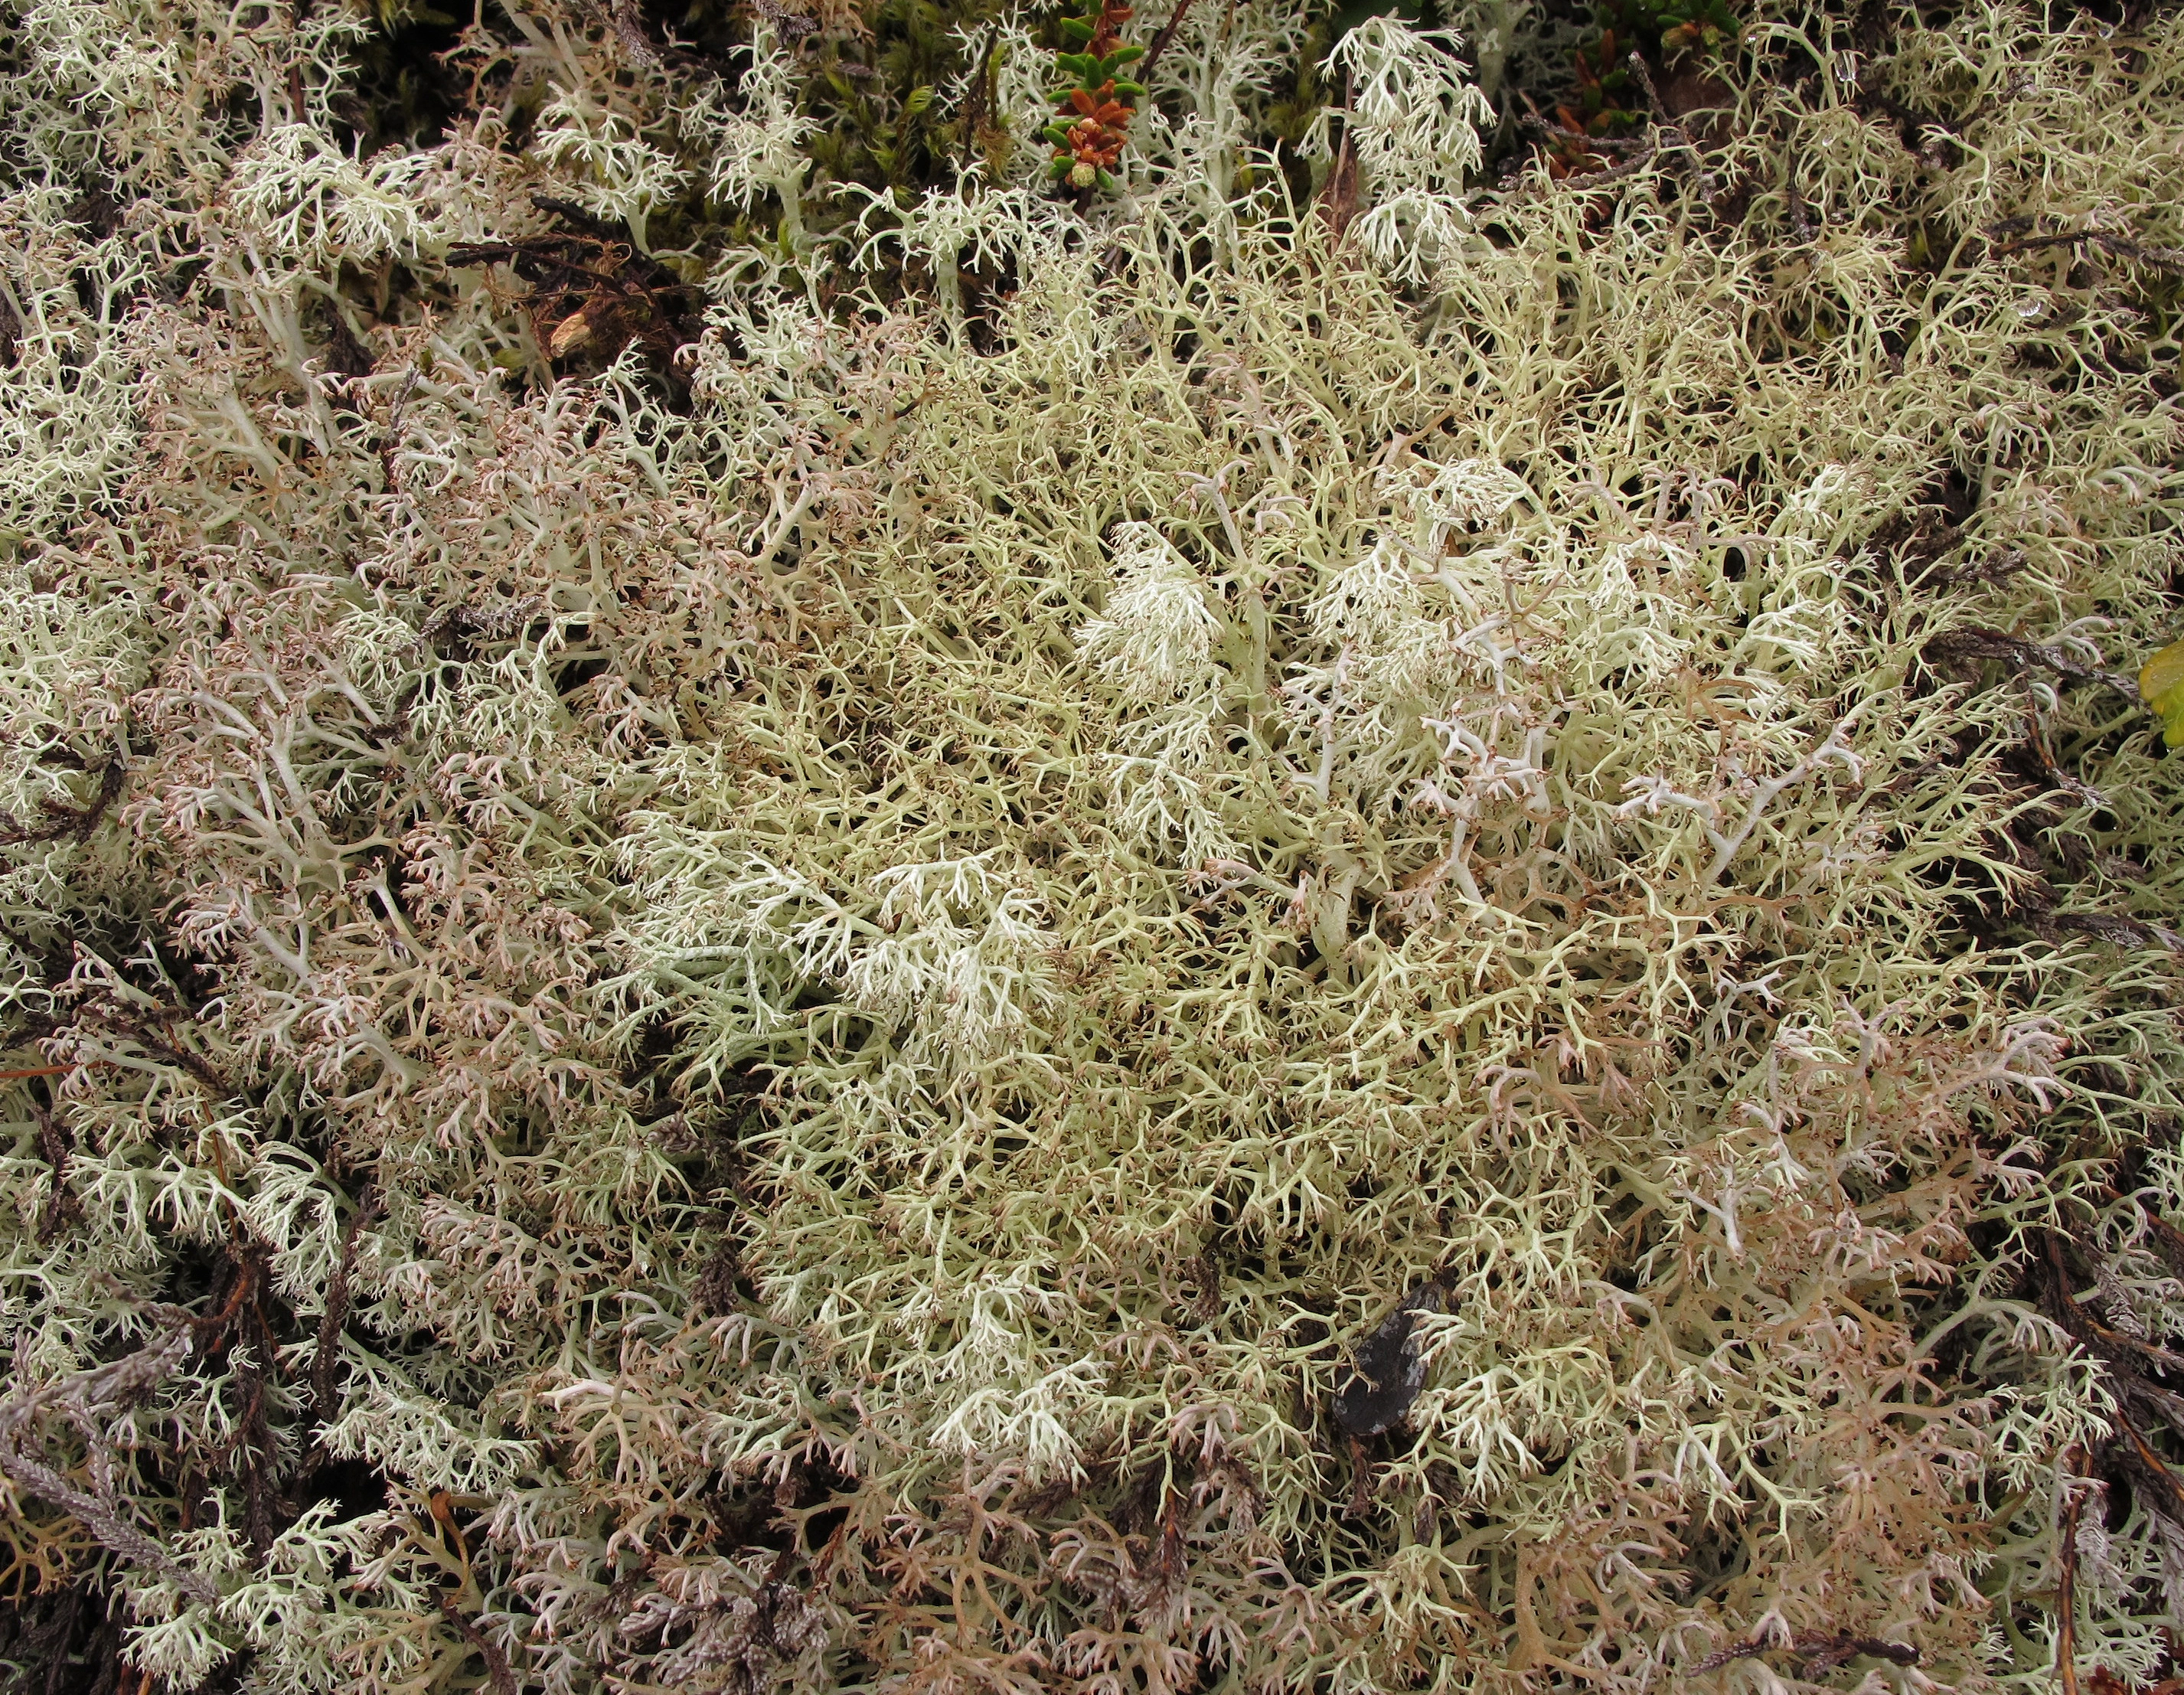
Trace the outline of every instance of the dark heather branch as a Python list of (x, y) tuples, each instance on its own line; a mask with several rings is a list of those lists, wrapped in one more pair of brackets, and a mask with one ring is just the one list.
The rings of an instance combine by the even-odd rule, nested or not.
[(1339, 243), (1357, 214), (1358, 201), (1358, 169), (1353, 144), (1346, 129), (1334, 163), (1323, 190), (1320, 209), (1335, 241)]
[(2184, 1356), (2131, 1335), (2105, 1323), (2075, 1297), (2064, 1252), (2066, 1239), (2060, 1232), (2046, 1232), (2046, 1274), (2041, 1280), (2043, 1308), (2081, 1347), (2130, 1384), (2138, 1380), (2140, 1361), (2160, 1369), (2184, 1372)]
[(116, 1362), (16, 1393), (0, 1403), (0, 1471), (24, 1491), (49, 1502), (80, 1520), (100, 1543), (126, 1562), (170, 1580), (192, 1603), (216, 1603), (220, 1592), (208, 1578), (188, 1569), (124, 1516), (122, 1508), (105, 1496), (82, 1489), (47, 1464), (21, 1452), (21, 1440), (39, 1413), (51, 1408), (81, 1426), (92, 1425), (91, 1414), (107, 1407), (123, 1405), (169, 1375), (189, 1351), (192, 1320), (166, 1309), (177, 1322), (156, 1341)]
[(53, 1170), (53, 1191), (36, 1229), (41, 1243), (50, 1241), (68, 1217), (81, 1216), (81, 1206), (66, 1183), (66, 1165), (75, 1149), (69, 1132), (47, 1107), (33, 1101), (31, 1108), (38, 1127), (37, 1135), (40, 1150)]
[(1336, 111), (1342, 119), (1342, 134), (1333, 164), (1318, 192), (1317, 210), (1327, 223), (1333, 241), (1339, 244), (1358, 209), (1359, 170), (1346, 118), (1351, 92), (1346, 72)]
[(41, 828), (25, 827), (7, 814), (0, 816), (0, 846), (37, 845), (71, 837), (80, 844), (87, 840), (122, 791), (125, 775), (122, 761), (117, 754), (103, 770), (99, 790), (87, 806), (70, 809), (47, 803), (45, 809), (51, 823)]
[(2137, 1203), (2149, 1233), (2165, 1262), (2173, 1272), (2184, 1277), (2184, 1233), (2170, 1224), (2142, 1198)]
[(1137, 81), (1147, 81), (1153, 67), (1173, 42), (1195, 0), (1178, 0), (1167, 22), (1154, 36), (1144, 57), (1136, 68)]
[(2126, 1413), (2119, 1411), (2115, 1422), (2121, 1441), (2120, 1469), (2152, 1509), (2178, 1527), (2184, 1527), (2184, 1485)]
[(999, 39), (999, 24), (993, 24), (981, 32), (972, 62), (974, 68), (967, 88), (962, 111), (963, 138), (962, 160), (967, 169), (977, 156), (981, 134), (988, 123), (994, 99), (994, 49)]
[(1596, 137), (1548, 123), (1535, 115), (1520, 121), (1521, 129), (1545, 141), (1574, 141), (1581, 142), (1586, 151), (1608, 156), (1651, 155), (1656, 149), (1655, 142), (1643, 138)]
[(1634, 49), (1627, 57), (1627, 64), (1643, 91), (1650, 110), (1658, 122), (1665, 128), (1674, 128), (1674, 119), (1653, 81), (1650, 69), (1641, 53)]
[(1902, 1667), (1919, 1664), (1920, 1654), (1915, 1646), (1847, 1632), (1825, 1637), (1798, 1637), (1784, 1643), (1757, 1640), (1717, 1651), (1692, 1667), (1692, 1675), (1704, 1674), (1741, 1659), (1760, 1657), (1770, 1652), (1787, 1651), (1802, 1659), (1808, 1673), (1833, 1667), (1859, 1655), (1887, 1659)]
[(2090, 934), (2119, 945), (2144, 948), (2158, 947), (2184, 954), (2184, 935), (2163, 927), (2120, 916), (2091, 912), (2056, 912), (2042, 914), (2041, 923), (2048, 928)]
[(646, 35), (636, 0), (616, 0), (612, 13), (613, 27), (616, 36), (634, 64), (647, 68), (656, 66), (660, 63), (660, 55)]
[(2006, 665), (2015, 676), (2037, 668), (2050, 671), (2070, 681), (2101, 684), (2137, 705), (2140, 697), (2134, 680), (2122, 674), (2085, 665), (2057, 648), (2031, 643), (1992, 628), (1970, 627), (1939, 636), (1926, 647), (1929, 657), (1958, 667), (1971, 662), (1994, 661)]
[(203, 1057), (153, 1035), (143, 1025), (131, 1021), (114, 1020), (113, 1028), (136, 1042), (152, 1058), (187, 1072), (219, 1098), (226, 1099), (238, 1092), (224, 1075)]
[[(2062, 1522), (2059, 1530), (2056, 1666), (2063, 1695), (2080, 1695), (2075, 1667), (2075, 1586), (2077, 1557), (2077, 1532), (2085, 1493), (2082, 1488), (2068, 1488)], [(2077, 1458), (2080, 1451), (2074, 1447), (2065, 1455), (2064, 1476), (2075, 1480), (2078, 1475)]]
[(383, 1213), (383, 1199), (376, 1190), (367, 1189), (343, 1234), (339, 1263), (329, 1281), (326, 1307), (319, 1326), (312, 1370), (314, 1419), (322, 1427), (332, 1420), (335, 1404), (335, 1353), (347, 1316), (349, 1302), (349, 1284), (361, 1232)]
[(2126, 237), (2098, 231), (2079, 230), (2025, 237), (1991, 247), (1990, 253), (1997, 257), (2065, 245), (2091, 244), (2113, 255), (2176, 276), (2184, 276), (2184, 250), (2149, 247)]
[(1793, 1650), (1804, 1659), (1807, 1674), (1829, 1668), (1860, 1655), (1886, 1659), (1899, 1666), (1910, 1667), (1919, 1664), (1920, 1652), (1914, 1646), (1850, 1633), (1843, 1633), (1823, 1639), (1800, 1639), (1792, 1644)]
[(486, 1664), (490, 1686), (496, 1695), (520, 1695), (519, 1686), (504, 1653), (471, 1620), (457, 1609), (452, 1597), (443, 1592), (437, 1598), (441, 1614)]
[(75, 1486), (55, 1470), (7, 1447), (0, 1447), (0, 1469), (18, 1488), (60, 1508), (81, 1522), (101, 1544), (130, 1564), (169, 1579), (192, 1602), (210, 1606), (219, 1601), (219, 1592), (208, 1578), (180, 1564), (166, 1550), (124, 1519), (115, 1504)]

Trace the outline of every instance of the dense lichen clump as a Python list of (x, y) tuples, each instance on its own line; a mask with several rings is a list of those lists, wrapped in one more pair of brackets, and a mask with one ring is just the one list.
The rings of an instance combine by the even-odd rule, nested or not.
[[(1581, 129), (1604, 38), (1503, 3), (1445, 20), (1472, 39), (1258, 0), (1125, 17), (760, 3), (753, 15), (488, 8), (404, 72), (431, 19), (300, 5), (8, 0), (0, 216), (0, 969), (7, 1047), (0, 1476), (8, 1659), (40, 1690), (1309, 1692), (2120, 1687), (2167, 1675), (2184, 1592), (2184, 1190), (2178, 773), (2134, 678), (2177, 633), (2184, 14), (1661, 12)], [(1057, 54), (1144, 79), (1126, 121), (1056, 143)]]

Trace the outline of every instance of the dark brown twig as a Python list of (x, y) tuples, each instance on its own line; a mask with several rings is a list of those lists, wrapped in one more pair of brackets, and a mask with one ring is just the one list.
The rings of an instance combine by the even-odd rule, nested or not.
[(1353, 144), (1346, 129), (1333, 166), (1323, 190), (1320, 211), (1329, 226), (1334, 241), (1339, 243), (1356, 215), (1358, 205), (1358, 168)]
[(66, 1166), (75, 1149), (67, 1128), (57, 1122), (52, 1111), (34, 1101), (31, 1107), (38, 1127), (37, 1136), (41, 1151), (52, 1168), (53, 1190), (47, 1207), (36, 1227), (39, 1241), (48, 1242), (69, 1217), (81, 1217), (81, 1207), (66, 1181)]
[(2184, 936), (2169, 928), (2124, 917), (2103, 913), (2052, 912), (2039, 915), (2042, 925), (2055, 929), (2089, 934), (2117, 945), (2142, 948), (2162, 948), (2172, 952), (2184, 953)]
[(109, 1408), (125, 1405), (171, 1374), (190, 1349), (190, 1330), (200, 1322), (165, 1308), (171, 1328), (144, 1347), (119, 1360), (38, 1386), (20, 1390), (0, 1403), (0, 1471), (20, 1491), (41, 1497), (80, 1520), (100, 1543), (125, 1561), (171, 1581), (191, 1602), (210, 1605), (219, 1601), (219, 1591), (208, 1577), (187, 1567), (125, 1516), (123, 1508), (103, 1492), (84, 1489), (50, 1466), (23, 1452), (23, 1438), (42, 1411), (58, 1412), (81, 1428), (96, 1429), (93, 1418)]
[(1145, 53), (1136, 68), (1136, 80), (1148, 82), (1151, 70), (1173, 40), (1195, 0), (1177, 0), (1169, 19), (1153, 37)]
[(2058, 1621), (2056, 1664), (2063, 1695), (2080, 1695), (2075, 1665), (2075, 1586), (2077, 1556), (2077, 1531), (2086, 1491), (2071, 1486), (2081, 1477), (2080, 1464), (2083, 1451), (2075, 1446), (2065, 1452), (2064, 1466), (2066, 1493), (2062, 1522), (2059, 1530)]
[(1520, 127), (1546, 140), (1578, 142), (1588, 152), (1614, 155), (1650, 154), (1657, 146), (1652, 141), (1641, 137), (1594, 137), (1551, 124), (1535, 115), (1521, 120)]
[(2140, 1197), (2137, 1204), (2148, 1231), (2173, 1273), (2184, 1276), (2184, 1230), (2179, 1230)]
[[(1333, 164), (1320, 189), (1317, 209), (1329, 227), (1333, 243), (1339, 245), (1358, 207), (1358, 167), (1346, 120)], [(1350, 93), (1349, 79), (1346, 73), (1337, 113), (1346, 112)]]
[(35, 829), (23, 826), (5, 814), (0, 814), (0, 846), (41, 844), (71, 836), (80, 844), (87, 839), (122, 791), (125, 778), (123, 764), (118, 756), (103, 769), (99, 790), (87, 806), (74, 809), (46, 803), (45, 810), (52, 823)]
[(442, 1614), (471, 1648), (484, 1660), (493, 1695), (519, 1695), (519, 1686), (504, 1655), (477, 1627), (476, 1624), (457, 1609), (452, 1597), (443, 1592), (437, 1598)]
[(2126, 1476), (2149, 1507), (2176, 1526), (2184, 1527), (2184, 1483), (2151, 1446), (2147, 1438), (2126, 1413), (2119, 1411), (2114, 1420), (2122, 1441), (2120, 1453)]
[(1627, 64), (1644, 92), (1649, 109), (1658, 123), (1665, 128), (1675, 127), (1674, 120), (1654, 83), (1650, 69), (1641, 53), (1635, 49), (1627, 55)]
[(991, 24), (981, 36), (962, 109), (963, 160), (967, 168), (978, 153), (981, 135), (987, 125), (988, 113), (994, 102), (994, 54), (1000, 25)]
[(347, 1317), (349, 1302), (349, 1283), (362, 1230), (383, 1213), (383, 1200), (377, 1189), (367, 1189), (343, 1234), (340, 1257), (328, 1285), (326, 1307), (320, 1324), (311, 1376), (315, 1421), (322, 1427), (330, 1421), (333, 1414), (335, 1352)]
[(1570, 176), (1562, 179), (1562, 186), (1568, 187), (1591, 187), (1622, 179), (1635, 173), (1653, 159), (1658, 150), (1649, 143), (1643, 150), (1598, 170)]
[(1975, 626), (1946, 633), (1927, 644), (1926, 655), (1946, 663), (1960, 665), (1968, 661), (1996, 661), (2006, 665), (2015, 676), (2034, 669), (2048, 670), (2071, 681), (2099, 683), (2137, 705), (2140, 699), (2135, 680), (2126, 676), (2083, 664), (2059, 648), (2036, 644), (1990, 628)]
[[(1644, 90), (1649, 109), (1656, 121), (1657, 148), (1660, 155), (1688, 154), (1688, 159), (1674, 167), (1688, 177), (1699, 196), (1712, 204), (1717, 196), (1713, 177), (1705, 170), (1689, 131), (1682, 125), (1660, 94), (1643, 56), (1635, 49), (1628, 55), (1628, 64)], [(1636, 168), (1636, 159), (1611, 169), (1619, 174)], [(1607, 180), (1609, 172), (1596, 173), (1592, 180)]]
[(1902, 1667), (1915, 1666), (1920, 1660), (1919, 1650), (1911, 1645), (1848, 1633), (1822, 1639), (1802, 1639), (1793, 1644), (1793, 1650), (1803, 1659), (1807, 1673), (1834, 1666), (1858, 1655), (1886, 1659)]
[(1757, 1658), (1771, 1652), (1787, 1651), (1803, 1659), (1808, 1671), (1835, 1666), (1858, 1655), (1885, 1659), (1903, 1667), (1919, 1664), (1919, 1651), (1914, 1646), (1843, 1631), (1826, 1637), (1797, 1637), (1784, 1643), (1755, 1640), (1717, 1651), (1691, 1667), (1691, 1675), (1713, 1671), (1741, 1659)]
[(130, 1021), (114, 1020), (112, 1028), (132, 1040), (152, 1058), (187, 1072), (220, 1099), (228, 1098), (237, 1092), (230, 1081), (205, 1059), (151, 1034), (142, 1025)]
[(2024, 237), (1991, 247), (1990, 256), (1999, 257), (2064, 245), (2092, 244), (2110, 254), (2175, 275), (2184, 276), (2184, 250), (2149, 247), (2126, 237), (2098, 231), (2081, 230)]
[(661, 55), (646, 36), (636, 0), (616, 0), (612, 13), (613, 31), (633, 64), (648, 68), (660, 65)]

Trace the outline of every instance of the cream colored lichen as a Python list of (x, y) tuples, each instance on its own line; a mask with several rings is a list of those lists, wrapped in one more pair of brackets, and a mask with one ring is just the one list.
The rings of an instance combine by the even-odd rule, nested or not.
[[(244, 1688), (447, 1692), (508, 1675), (543, 1690), (906, 1688), (1770, 1691), (1843, 1632), (1919, 1648), (1828, 1675), (1898, 1691), (2047, 1687), (2061, 1530), (2128, 1397), (2030, 1279), (2064, 1242), (2114, 1332), (2159, 1350), (2184, 1336), (2184, 1289), (2153, 1220), (2180, 1218), (2176, 768), (2113, 674), (2170, 639), (2184, 443), (2170, 392), (2184, 22), (2155, 15), (2133, 45), (1997, 5), (1859, 45), (1839, 22), (1766, 12), (1750, 72), (1702, 159), (1672, 147), (1607, 181), (1479, 183), (1482, 110), (1447, 43), (1375, 18), (1340, 46), (1356, 218), (1293, 204), (1281, 161), (1247, 152), (1304, 31), (1288, 7), (1194, 8), (1112, 198), (1039, 194), (1028, 25), (994, 32), (1017, 153), (921, 199), (816, 216), (794, 47), (761, 29), (731, 80), (631, 46), (605, 14), (529, 10), (468, 50), (509, 73), (441, 139), (360, 158), (335, 128), (353, 20), (44, 1), (15, 8), (1, 284), (20, 330), (0, 382), (1, 995), (10, 1079), (0, 1314), (21, 1389), (153, 1351), (164, 1372), (94, 1450), (53, 1401), (0, 1399), (7, 1441), (111, 1491), (81, 1520), (12, 1483), (3, 1539), (53, 1581), (103, 1560), (134, 1664), (176, 1685), (231, 1660)], [(703, 293), (671, 372), (645, 343), (556, 371), (510, 268), (456, 248), (545, 237), (568, 197)], [(2137, 1494), (2077, 1505), (2079, 1669), (2151, 1675), (2174, 1620), (2174, 1525)], [(1423, 1389), (1395, 1431), (1351, 1445), (1328, 1411), (1358, 1343), (1424, 1285)], [(385, 1480), (382, 1508), (253, 1508), (235, 1456), (262, 1438), (268, 1475), (301, 1491), (324, 1451)], [(169, 1300), (214, 1313), (244, 1265), (275, 1336), (179, 1356)], [(2025, 676), (1949, 659), (1973, 628), (2051, 648)], [(861, 269), (908, 259), (935, 294), (861, 293)], [(71, 215), (88, 182), (127, 204), (98, 227)], [(2009, 251), (2001, 220), (2085, 239)]]

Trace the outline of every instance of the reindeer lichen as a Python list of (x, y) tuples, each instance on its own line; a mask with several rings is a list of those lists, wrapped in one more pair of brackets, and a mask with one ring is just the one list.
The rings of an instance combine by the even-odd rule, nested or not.
[(1112, 19), (760, 3), (752, 24), (529, 0), (447, 28), (437, 136), (359, 109), (397, 15), (187, 0), (7, 0), (0, 257), (0, 1016), (4, 1655), (34, 1687), (287, 1691), (1146, 1691), (2019, 1689), (2164, 1677), (2184, 1617), (2184, 1181), (2178, 772), (2133, 679), (2177, 633), (2184, 13), (1741, 9), (1622, 137), (1532, 154), (1522, 108), (1555, 27), (1496, 3), (1440, 32), (1253, 0), (1148, 14), (1134, 110), (1044, 151), (1056, 53)]

